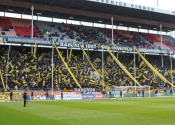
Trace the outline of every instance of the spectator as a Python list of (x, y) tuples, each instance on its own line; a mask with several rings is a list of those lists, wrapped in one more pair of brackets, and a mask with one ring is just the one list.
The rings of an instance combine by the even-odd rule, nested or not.
[(10, 101), (12, 101), (13, 97), (13, 92), (11, 90), (10, 95)]

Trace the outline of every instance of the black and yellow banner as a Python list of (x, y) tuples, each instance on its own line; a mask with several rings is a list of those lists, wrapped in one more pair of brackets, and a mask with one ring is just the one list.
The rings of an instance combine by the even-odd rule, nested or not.
[[(22, 101), (23, 99), (23, 92), (13, 92), (12, 101)], [(1, 92), (0, 95), (0, 101), (10, 101), (10, 92)]]

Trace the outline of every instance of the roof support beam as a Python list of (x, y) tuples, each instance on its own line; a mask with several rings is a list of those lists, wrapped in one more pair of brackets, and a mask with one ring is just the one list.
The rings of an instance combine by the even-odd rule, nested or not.
[(96, 12), (100, 13), (98, 12), (100, 12), (108, 6), (109, 5), (106, 5), (104, 6)]
[(8, 10), (9, 6), (7, 6), (5, 10), (5, 12)]
[(152, 17), (151, 19), (155, 19), (155, 18), (160, 16), (162, 14), (157, 14), (157, 15)]
[(39, 13), (41, 13), (42, 16), (42, 13), (46, 10), (43, 10)]
[(54, 15), (53, 18), (57, 17), (60, 13), (58, 13)]
[(83, 21), (88, 18), (90, 17), (86, 17), (81, 20), (82, 21)]
[(111, 14), (113, 15), (118, 11), (123, 8), (121, 7), (119, 8), (115, 11)]
[(68, 8), (77, 0), (73, 0), (71, 3), (66, 6), (66, 8)]
[(52, 0), (52, 2), (48, 5), (52, 6), (55, 1), (56, 0)]
[(86, 6), (82, 8), (82, 11), (86, 11), (84, 10), (89, 7), (91, 4), (92, 3), (87, 4)]
[(25, 13), (25, 11), (29, 8), (25, 8), (21, 14)]
[(139, 18), (144, 16), (150, 13), (149, 11), (147, 12), (145, 12), (139, 16)]
[[(162, 22), (150, 20), (145, 19), (141, 19), (132, 17), (129, 17), (117, 15), (113, 15), (114, 20), (129, 22), (134, 23), (140, 23), (149, 25), (158, 26), (160, 25), (160, 22), (163, 26), (164, 27), (171, 28), (175, 28), (175, 24)], [(49, 6), (47, 6), (47, 11), (54, 12), (70, 14), (84, 16), (97, 18), (101, 18), (101, 15), (98, 13), (97, 12), (85, 11), (82, 12), (82, 10), (72, 9), (69, 8), (69, 9), (61, 7)], [(31, 3), (23, 2), (19, 1), (15, 1), (15, 2), (12, 0), (0, 0), (1, 5), (13, 6), (18, 7), (31, 8)], [(45, 10), (45, 9), (44, 5), (38, 4), (34, 4), (35, 9), (40, 10)], [(103, 19), (108, 19), (110, 20), (112, 15), (110, 14), (104, 14), (103, 17)]]
[(134, 8), (133, 10), (129, 12), (124, 16), (127, 16), (136, 10)]

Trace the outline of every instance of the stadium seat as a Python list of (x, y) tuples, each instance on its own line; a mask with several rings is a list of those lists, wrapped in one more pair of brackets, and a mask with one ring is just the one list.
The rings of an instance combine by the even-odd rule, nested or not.
[[(161, 47), (161, 44), (160, 35), (154, 34), (144, 34), (144, 37), (148, 40), (154, 43), (156, 46)], [(162, 37), (162, 49), (166, 49), (175, 50), (175, 46), (174, 48), (171, 44), (167, 44), (167, 40), (163, 35)]]

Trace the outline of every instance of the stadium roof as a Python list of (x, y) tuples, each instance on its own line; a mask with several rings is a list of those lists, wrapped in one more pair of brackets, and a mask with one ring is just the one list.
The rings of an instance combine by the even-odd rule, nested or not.
[(24, 0), (0, 0), (0, 11), (6, 12), (10, 11), (12, 13), (28, 14), (31, 15), (31, 5), (34, 5), (34, 15), (36, 15), (41, 14), (38, 16), (52, 17), (57, 18), (68, 19), (72, 19), (80, 21), (99, 23), (100, 22), (106, 24), (111, 24), (111, 18), (113, 15), (114, 19), (114, 25), (121, 25), (129, 27), (133, 27), (138, 28), (139, 25), (143, 29), (155, 30), (153, 29), (157, 28), (158, 31), (159, 29), (160, 24), (162, 24), (162, 30), (166, 32), (175, 30), (175, 15), (172, 15), (155, 12), (142, 10), (138, 9), (129, 8), (121, 6), (116, 6), (108, 4), (104, 4), (97, 2), (93, 2), (85, 0)]

